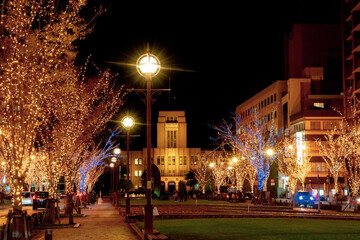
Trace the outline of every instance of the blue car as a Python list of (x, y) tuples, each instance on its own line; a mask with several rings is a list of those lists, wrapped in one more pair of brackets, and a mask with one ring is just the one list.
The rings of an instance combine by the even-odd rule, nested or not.
[(314, 205), (315, 198), (308, 192), (298, 192), (295, 196), (295, 202), (297, 206), (301, 206), (303, 205), (305, 207), (313, 207)]

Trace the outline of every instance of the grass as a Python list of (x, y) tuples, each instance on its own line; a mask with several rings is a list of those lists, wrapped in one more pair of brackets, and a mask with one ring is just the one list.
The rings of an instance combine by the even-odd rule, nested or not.
[[(226, 240), (240, 239), (245, 240), (255, 239), (274, 240), (325, 240), (329, 239), (336, 240), (359, 239), (360, 233), (360, 221), (354, 221), (325, 220), (307, 219), (296, 219), (280, 218), (282, 219), (260, 218), (226, 219), (188, 219), (158, 220), (154, 221), (154, 227), (172, 240), (213, 240), (217, 239)], [(139, 223), (139, 227), (143, 228), (143, 223)]]
[[(196, 201), (191, 199), (183, 202), (173, 200), (173, 199), (168, 200), (164, 200), (152, 199), (152, 204), (156, 206), (157, 205), (196, 205)], [(247, 203), (230, 203), (227, 201), (211, 201), (203, 199), (199, 199), (197, 202), (198, 205), (242, 205), (247, 206)], [(145, 205), (146, 203), (146, 199), (144, 198), (130, 198), (131, 204), (132, 205)], [(122, 205), (124, 205), (126, 200), (122, 199), (121, 200)]]

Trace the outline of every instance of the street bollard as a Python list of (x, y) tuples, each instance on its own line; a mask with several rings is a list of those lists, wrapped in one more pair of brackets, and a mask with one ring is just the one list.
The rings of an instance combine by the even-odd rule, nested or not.
[(73, 213), (70, 213), (69, 216), (69, 225), (70, 225), (74, 224), (73, 219)]
[(45, 240), (52, 240), (53, 239), (52, 236), (52, 230), (51, 229), (47, 229), (45, 232)]

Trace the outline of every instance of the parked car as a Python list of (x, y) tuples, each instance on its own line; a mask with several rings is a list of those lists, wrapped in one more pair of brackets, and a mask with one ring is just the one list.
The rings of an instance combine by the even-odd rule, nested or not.
[(40, 192), (35, 192), (34, 196), (33, 197), (33, 210), (35, 210), (39, 208), (46, 208), (47, 202), (48, 196), (49, 198), (49, 193), (47, 192), (43, 192), (44, 191)]
[(298, 192), (295, 196), (295, 204), (298, 206), (302, 206), (302, 205), (306, 207), (313, 207), (314, 205), (315, 198), (312, 196), (311, 196), (309, 192)]
[(22, 205), (33, 205), (33, 197), (34, 193), (30, 192), (23, 192)]

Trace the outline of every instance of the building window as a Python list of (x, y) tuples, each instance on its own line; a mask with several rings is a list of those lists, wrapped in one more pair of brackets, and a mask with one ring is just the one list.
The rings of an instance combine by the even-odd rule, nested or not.
[(161, 163), (161, 165), (165, 165), (164, 162), (164, 156), (162, 156), (160, 157)]
[(157, 165), (158, 165), (162, 164), (160, 162), (160, 156), (157, 156)]
[(183, 165), (183, 156), (179, 156), (179, 165)]
[(140, 170), (138, 172), (140, 178), (142, 175), (142, 170)]
[(267, 101), (267, 105), (271, 104), (270, 103), (270, 98), (268, 96)]
[(324, 108), (324, 103), (315, 103), (317, 102), (313, 103), (313, 106), (320, 108)]
[(172, 156), (172, 165), (175, 165), (175, 156)]
[(186, 165), (187, 165), (187, 158), (188, 157), (184, 156), (184, 160), (183, 164)]
[(142, 165), (142, 159), (139, 158), (138, 160), (138, 164), (141, 165)]
[(139, 175), (138, 174), (138, 170), (135, 170), (135, 176), (138, 177)]
[(170, 156), (168, 156), (168, 165), (172, 165), (172, 157)]
[(276, 100), (276, 92), (274, 95), (274, 103)]
[(138, 158), (135, 158), (135, 165), (139, 165), (137, 164), (139, 163)]
[(273, 103), (273, 94), (271, 97), (271, 103)]
[(266, 103), (266, 99), (264, 99), (264, 106), (265, 108), (267, 104)]

